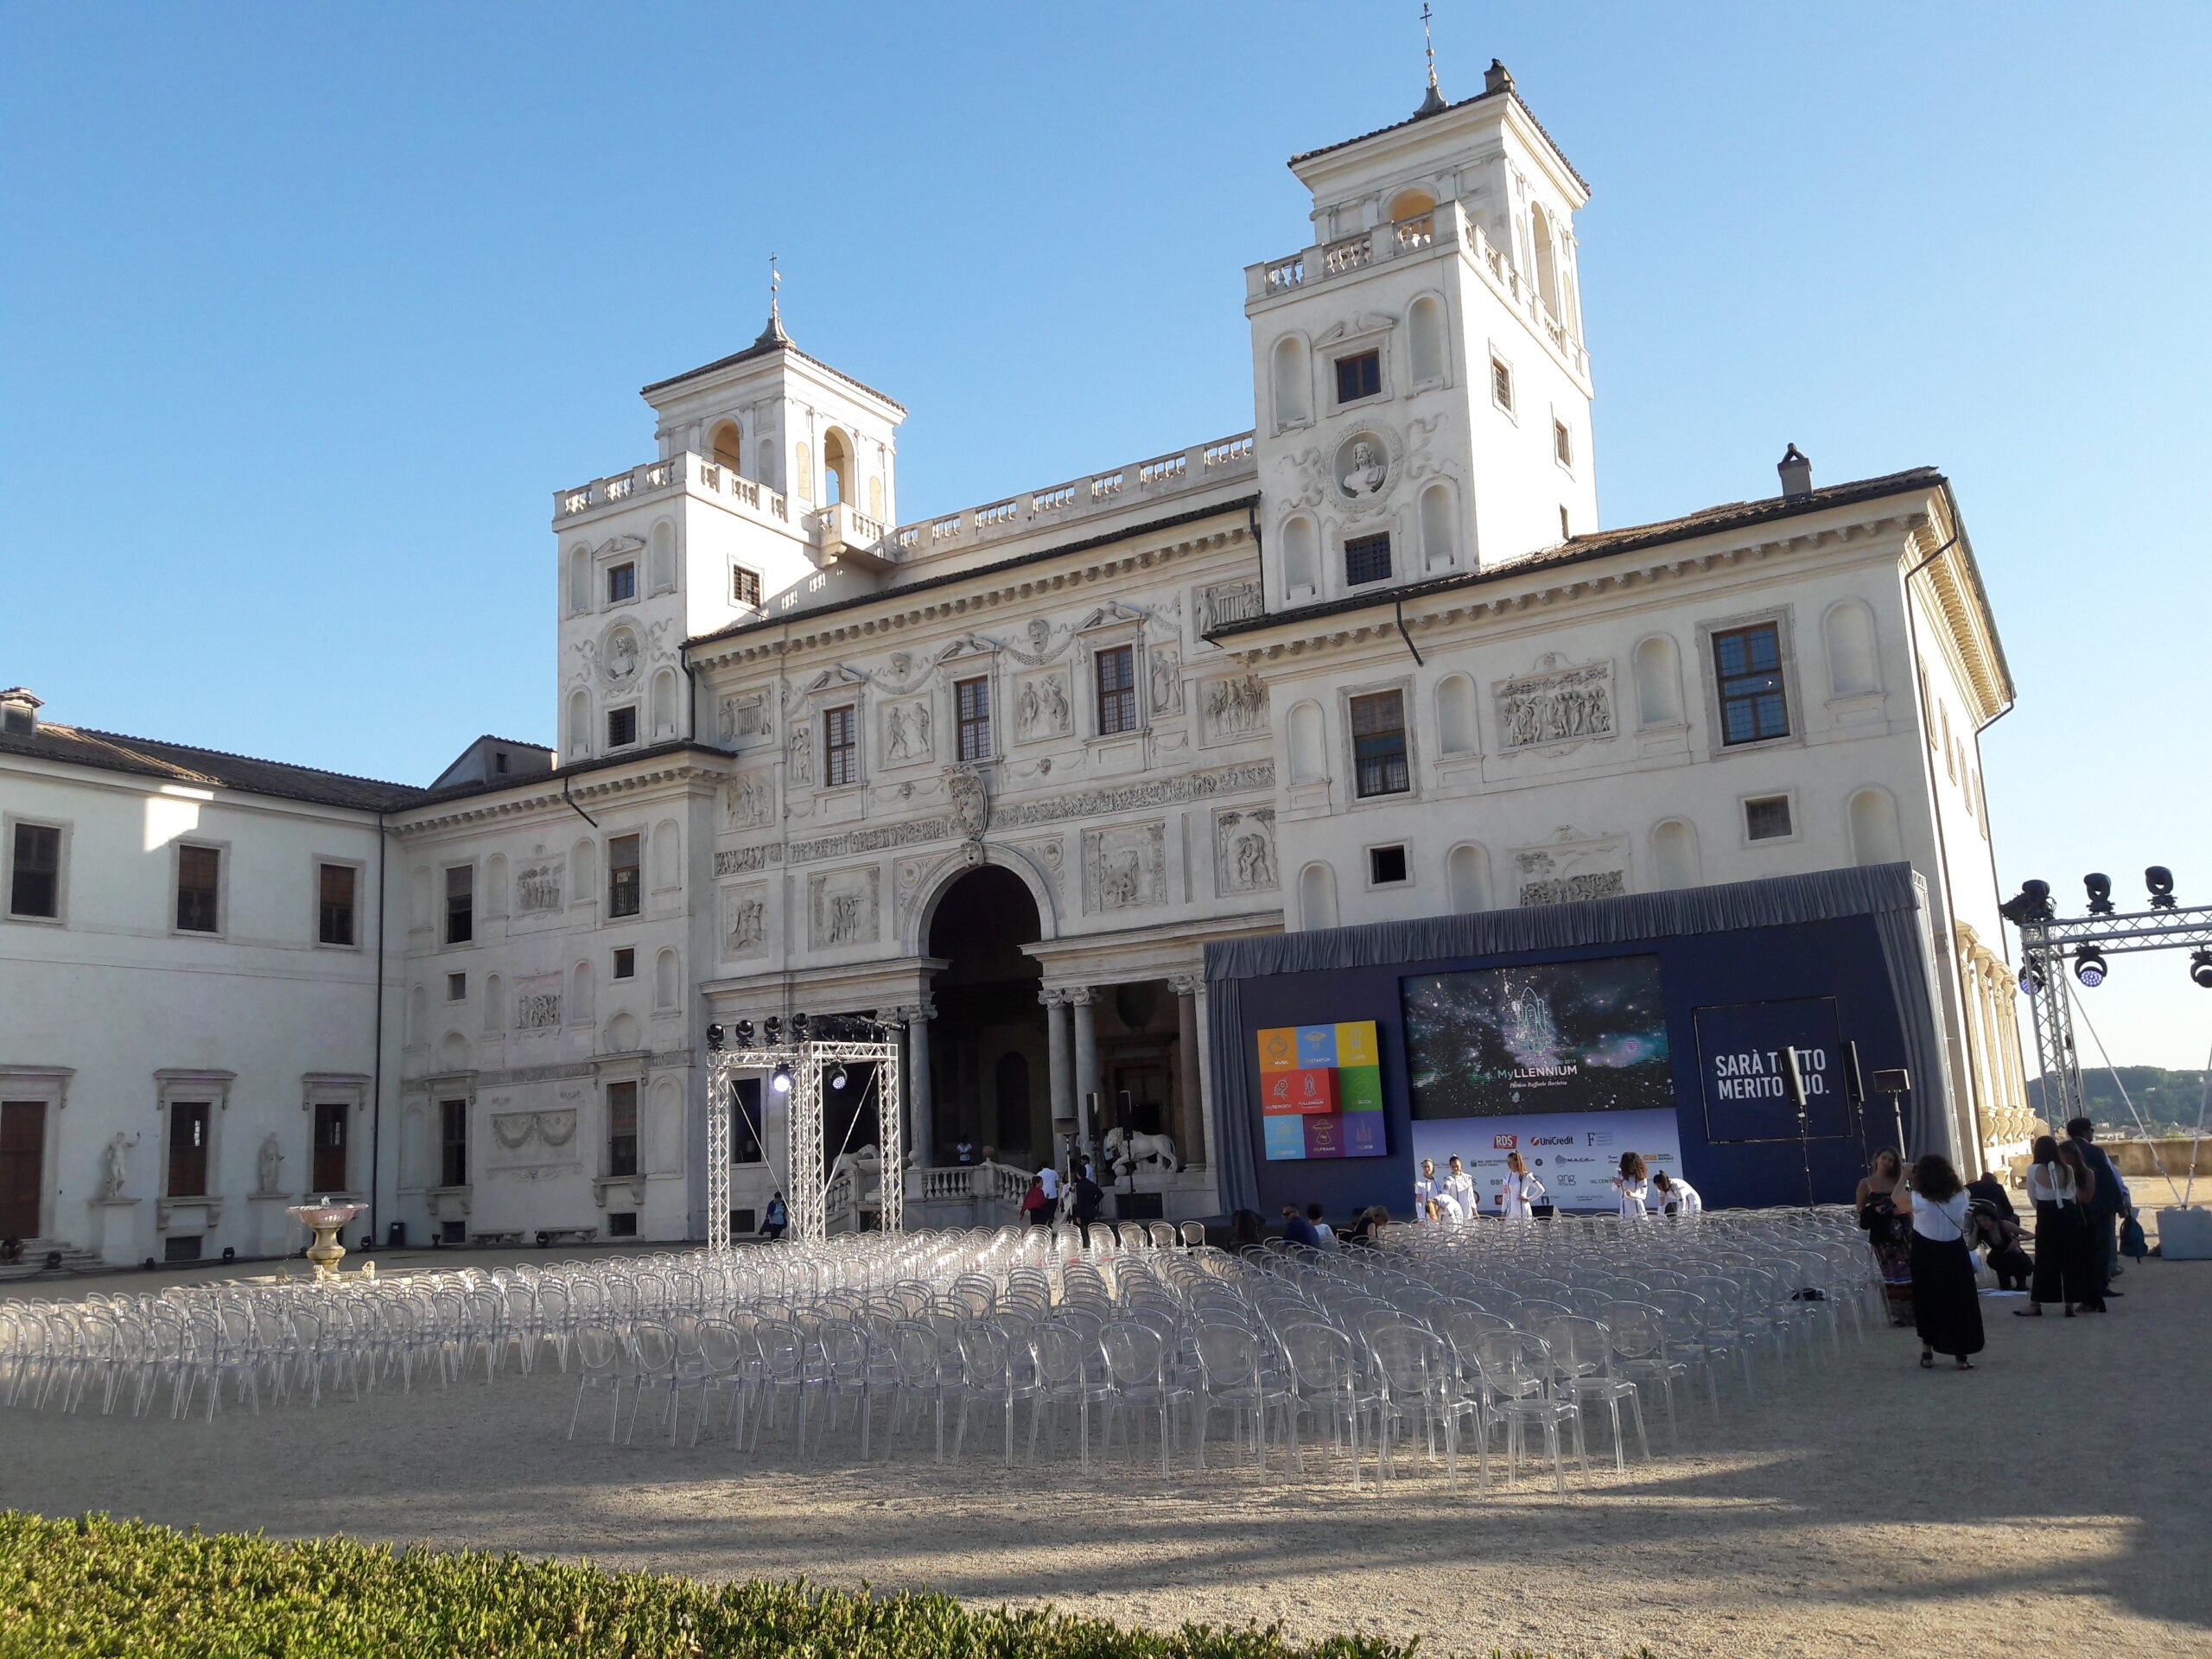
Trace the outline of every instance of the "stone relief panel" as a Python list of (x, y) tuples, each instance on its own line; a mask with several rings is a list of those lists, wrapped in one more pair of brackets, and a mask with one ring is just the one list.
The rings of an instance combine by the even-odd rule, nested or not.
[(718, 730), (721, 741), (726, 747), (739, 747), (769, 736), (771, 715), (765, 690), (721, 698), (718, 715)]
[(514, 1003), (516, 1028), (520, 1031), (558, 1029), (563, 1020), (563, 976), (555, 974), (519, 980), (516, 985)]
[(1085, 830), (1083, 838), (1084, 910), (1098, 913), (1164, 904), (1166, 896), (1164, 823), (1155, 822)]
[(565, 861), (560, 858), (541, 859), (518, 865), (515, 879), (513, 909), (518, 914), (556, 912), (562, 908)]
[(609, 689), (619, 690), (634, 683), (639, 668), (641, 651), (637, 634), (627, 626), (619, 626), (608, 633), (599, 656), (599, 671), (601, 677)]
[(1626, 843), (1621, 837), (1591, 837), (1563, 826), (1552, 844), (1518, 849), (1513, 854), (1519, 906), (1529, 906), (1623, 895), (1626, 891)]
[(722, 890), (722, 957), (734, 961), (767, 954), (767, 910), (769, 890), (766, 884), (747, 884)]
[(1496, 683), (1494, 692), (1503, 748), (1507, 751), (1567, 746), (1615, 735), (1612, 665), (1611, 660), (1570, 666), (1556, 653), (1548, 653), (1539, 660), (1536, 672)]
[(812, 728), (810, 721), (798, 721), (792, 724), (787, 744), (789, 778), (794, 785), (811, 785), (813, 779)]
[(1025, 676), (1017, 681), (1015, 694), (1016, 740), (1033, 741), (1067, 736), (1071, 730), (1072, 705), (1065, 673), (1052, 671)]
[(1268, 730), (1268, 697), (1267, 684), (1255, 673), (1204, 682), (1198, 688), (1202, 743), (1213, 744), (1236, 741), (1265, 734)]
[(1332, 468), (1338, 499), (1342, 503), (1368, 505), (1383, 493), (1390, 481), (1392, 467), (1391, 448), (1383, 436), (1369, 429), (1350, 435), (1338, 448)]
[(810, 941), (815, 949), (837, 948), (875, 941), (879, 936), (879, 870), (873, 865), (865, 868), (817, 874), (809, 880)]
[(727, 780), (723, 789), (723, 828), (728, 831), (765, 827), (773, 820), (773, 788), (770, 774), (766, 770), (742, 772)]
[(1173, 647), (1154, 646), (1147, 653), (1150, 683), (1150, 709), (1156, 716), (1180, 714), (1184, 707), (1184, 690), (1179, 654)]
[(890, 766), (928, 761), (932, 753), (931, 709), (924, 701), (890, 703), (884, 714), (884, 766)]
[(1275, 849), (1275, 812), (1271, 807), (1245, 810), (1223, 810), (1215, 814), (1216, 891), (1220, 893), (1267, 892), (1279, 889)]
[(932, 860), (926, 858), (906, 858), (895, 862), (893, 877), (894, 899), (899, 915), (903, 918), (911, 913), (919, 897), (922, 880)]
[(1193, 611), (1198, 635), (1204, 637), (1226, 623), (1243, 620), (1259, 615), (1264, 607), (1263, 586), (1257, 579), (1201, 586), (1194, 590)]
[(945, 776), (949, 823), (953, 832), (969, 841), (979, 841), (988, 827), (992, 804), (982, 774), (975, 766), (965, 764), (950, 768)]
[(1061, 890), (1065, 877), (1065, 847), (1062, 837), (1053, 836), (1042, 840), (1011, 843), (1014, 849), (1025, 855), (1033, 866), (1044, 873), (1057, 894)]

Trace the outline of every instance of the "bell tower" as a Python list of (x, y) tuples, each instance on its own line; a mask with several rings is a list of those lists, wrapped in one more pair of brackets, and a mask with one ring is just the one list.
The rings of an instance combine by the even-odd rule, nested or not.
[(1592, 386), (1581, 334), (1573, 214), (1587, 200), (1587, 188), (1535, 119), (1502, 64), (1493, 62), (1480, 95), (1450, 104), (1432, 79), (1421, 108), (1395, 125), (1292, 158), (1291, 168), (1313, 194), (1313, 242), (1300, 253), (1248, 267), (1258, 464), (1265, 504), (1269, 607), (1288, 608), (1510, 562), (1598, 528), (1590, 423)]

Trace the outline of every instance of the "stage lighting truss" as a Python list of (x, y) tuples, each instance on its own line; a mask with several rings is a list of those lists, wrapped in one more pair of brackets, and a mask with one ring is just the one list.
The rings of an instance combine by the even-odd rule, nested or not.
[[(808, 1040), (771, 1047), (714, 1051), (708, 1056), (707, 1168), (708, 1246), (710, 1250), (729, 1249), (730, 1151), (734, 1086), (742, 1077), (757, 1077), (789, 1085), (774, 1096), (785, 1102), (788, 1150), (786, 1179), (783, 1185), (790, 1213), (789, 1236), (802, 1242), (818, 1242), (826, 1236), (829, 1173), (823, 1166), (823, 1094), (832, 1077), (859, 1064), (874, 1066), (882, 1231), (903, 1231), (903, 1096), (900, 1046), (896, 1041)], [(766, 1122), (755, 1127), (765, 1135)]]
[[(2179, 906), (2173, 899), (2171, 873), (2155, 866), (2145, 873), (2153, 907), (2139, 912), (2060, 918), (2048, 913), (2048, 899), (2024, 893), (2003, 907), (2019, 931), (2021, 948), (2019, 992), (2029, 1000), (2039, 1065), (2047, 1091), (2041, 1116), (2053, 1124), (2088, 1114), (2072, 1028), (2069, 969), (2088, 987), (2101, 984), (2113, 957), (2133, 952), (2190, 950), (2190, 978), (2212, 989), (2212, 906)], [(2094, 962), (2098, 970), (2094, 979), (2084, 969)]]

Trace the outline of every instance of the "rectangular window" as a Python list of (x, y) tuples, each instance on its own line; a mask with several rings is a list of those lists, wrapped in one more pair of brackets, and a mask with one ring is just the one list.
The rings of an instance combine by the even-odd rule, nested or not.
[(637, 711), (633, 706), (608, 709), (607, 716), (608, 747), (614, 748), (627, 746), (637, 741)]
[(1410, 784), (1402, 696), (1395, 690), (1351, 699), (1350, 709), (1355, 763), (1357, 796), (1362, 798), (1408, 791)]
[(625, 563), (609, 568), (607, 573), (607, 600), (610, 604), (635, 598), (636, 591), (636, 565), (632, 563)]
[(207, 1149), (211, 1103), (207, 1102), (175, 1102), (169, 1106), (167, 1193), (172, 1197), (199, 1197), (207, 1193)]
[(494, 771), (496, 774), (505, 774), (509, 768), (509, 756), (505, 752), (500, 751), (494, 753)]
[(1336, 359), (1337, 392), (1338, 404), (1346, 404), (1381, 393), (1379, 351), (1370, 351)]
[(616, 979), (628, 979), (635, 976), (635, 960), (636, 953), (634, 948), (626, 947), (615, 950), (613, 955), (613, 977)]
[(1769, 623), (1715, 633), (1712, 639), (1717, 673), (1724, 745), (1734, 745), (1786, 736), (1790, 733), (1781, 667), (1777, 625)]
[(1102, 736), (1137, 729), (1133, 645), (1099, 651), (1094, 658), (1097, 703), (1097, 731)]
[(1491, 365), (1493, 398), (1497, 406), (1510, 413), (1514, 408), (1512, 372), (1509, 366), (1496, 358), (1492, 358)]
[(610, 918), (636, 916), (641, 909), (640, 836), (634, 834), (611, 837), (607, 842), (609, 892), (608, 912)]
[(465, 1001), (467, 995), (467, 976), (465, 972), (455, 972), (448, 974), (448, 997), (449, 1001)]
[(823, 714), (824, 781), (826, 787), (840, 787), (859, 783), (856, 707), (848, 705), (827, 709)]
[(1408, 850), (1402, 844), (1370, 848), (1370, 884), (1377, 886), (1403, 883), (1408, 880)]
[(1554, 458), (1560, 464), (1571, 466), (1573, 459), (1572, 432), (1565, 423), (1554, 420)]
[(348, 1107), (345, 1102), (321, 1102), (314, 1108), (313, 1188), (317, 1195), (348, 1191), (346, 1147)]
[(1345, 580), (1348, 586), (1357, 586), (1388, 579), (1392, 574), (1391, 546), (1389, 534), (1383, 532), (1347, 539), (1344, 547)]
[(988, 760), (991, 753), (991, 722), (988, 678), (977, 678), (958, 682), (955, 685), (958, 760), (964, 762)]
[(638, 1217), (636, 1211), (608, 1212), (607, 1218), (607, 1232), (610, 1238), (631, 1238), (638, 1236)]
[(441, 1184), (450, 1188), (468, 1184), (467, 1146), (467, 1103), (464, 1098), (441, 1102)]
[(14, 828), (9, 909), (17, 916), (58, 918), (60, 830), (54, 827), (20, 823)]
[(318, 938), (322, 944), (347, 946), (355, 944), (357, 869), (346, 865), (322, 864), (319, 869)]
[(761, 588), (760, 573), (741, 567), (733, 567), (732, 598), (735, 604), (756, 607), (760, 604)]
[(473, 939), (473, 866), (465, 865), (448, 868), (445, 874), (446, 909), (444, 938), (447, 944), (467, 943)]
[(176, 926), (179, 931), (217, 932), (218, 920), (220, 854), (218, 849), (187, 845), (179, 848), (177, 870)]
[(616, 1176), (634, 1175), (638, 1171), (638, 1125), (637, 1100), (639, 1085), (635, 1082), (609, 1083), (607, 1090), (608, 1134), (607, 1148), (607, 1174)]
[(1789, 837), (1794, 833), (1789, 799), (1787, 795), (1749, 800), (1745, 803), (1746, 839), (1751, 842)]

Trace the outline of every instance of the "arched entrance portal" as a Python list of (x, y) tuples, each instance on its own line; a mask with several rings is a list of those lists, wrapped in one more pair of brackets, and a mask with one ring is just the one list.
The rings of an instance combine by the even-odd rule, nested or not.
[(959, 1141), (967, 1140), (977, 1161), (988, 1147), (1001, 1160), (1027, 1166), (1049, 1160), (1052, 1147), (1046, 1011), (1039, 999), (1042, 968), (1020, 948), (1042, 937), (1036, 904), (1023, 880), (1005, 868), (983, 864), (960, 876), (939, 899), (929, 928), (927, 954), (950, 963), (933, 981), (929, 1054), (936, 1147), (922, 1149), (925, 1165), (952, 1165)]

